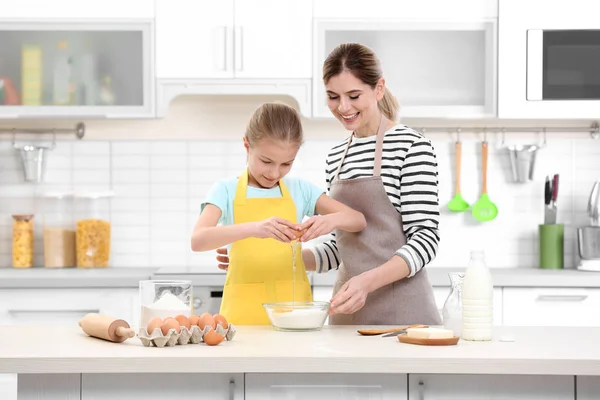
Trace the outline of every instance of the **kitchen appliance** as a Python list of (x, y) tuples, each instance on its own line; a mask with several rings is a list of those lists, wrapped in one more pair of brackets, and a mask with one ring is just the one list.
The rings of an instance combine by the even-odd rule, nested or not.
[(600, 271), (600, 223), (599, 219), (600, 197), (600, 179), (594, 183), (588, 202), (588, 214), (590, 218), (590, 226), (579, 227), (577, 231), (578, 251), (580, 258), (579, 270), (592, 271)]

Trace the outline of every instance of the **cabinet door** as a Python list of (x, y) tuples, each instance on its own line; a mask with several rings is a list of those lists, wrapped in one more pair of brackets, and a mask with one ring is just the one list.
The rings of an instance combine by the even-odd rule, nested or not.
[(18, 0), (20, 1), (6, 2), (0, 9), (0, 18), (31, 19), (106, 19), (114, 18), (145, 19), (149, 19), (154, 17), (154, 5), (152, 1), (146, 0), (114, 0), (92, 1), (70, 0)]
[(17, 400), (17, 374), (0, 374), (0, 398), (4, 400)]
[(42, 23), (28, 22), (0, 22), (0, 56), (2, 72), (1, 80), (3, 96), (0, 100), (0, 118), (33, 117), (93, 118), (108, 117), (153, 117), (154, 107), (154, 58), (151, 22), (84, 22), (72, 20)]
[(542, 376), (520, 375), (465, 375), (443, 374), (434, 375), (416, 374), (409, 374), (409, 400), (478, 400), (482, 399), (493, 400), (574, 400), (573, 376)]
[[(494, 304), (493, 305), (493, 325), (503, 325), (503, 293), (502, 288), (494, 288), (493, 293)], [(443, 310), (444, 304), (451, 291), (450, 287), (437, 286), (433, 288), (434, 290), (434, 294), (437, 307), (440, 314), (443, 318)]]
[(137, 325), (137, 321), (133, 321), (133, 312), (138, 290), (134, 288), (130, 289), (8, 289), (0, 291), (0, 325), (25, 325), (29, 324), (42, 325), (76, 325), (79, 320), (88, 313), (101, 313), (125, 320), (131, 325)]
[(503, 297), (504, 325), (525, 326), (600, 326), (600, 315), (598, 311), (600, 307), (600, 289), (591, 288), (504, 288)]
[(597, 400), (600, 393), (600, 377), (594, 376), (577, 376), (576, 380), (577, 390), (576, 389), (577, 396), (577, 400)]
[(80, 374), (19, 374), (18, 379), (18, 400), (81, 400), (81, 378)]
[(235, 76), (239, 78), (312, 78), (312, 2), (292, 0), (235, 0)]
[(211, 1), (183, 0), (156, 0), (156, 54), (157, 78), (168, 79), (228, 78), (233, 77), (233, 0)]
[(303, 399), (320, 400), (361, 400), (365, 399), (396, 400), (402, 400), (407, 398), (407, 376), (403, 374), (245, 374), (245, 400), (299, 400)]
[(194, 374), (190, 373), (142, 374), (132, 373), (134, 374), (82, 374), (82, 385), (81, 400), (112, 400), (116, 399), (143, 400), (187, 399), (208, 400), (244, 400), (244, 374)]

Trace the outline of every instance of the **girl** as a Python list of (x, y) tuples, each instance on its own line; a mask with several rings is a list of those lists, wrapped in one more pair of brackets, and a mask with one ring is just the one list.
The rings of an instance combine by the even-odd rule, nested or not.
[(247, 169), (238, 177), (218, 181), (209, 192), (192, 235), (191, 244), (193, 251), (207, 251), (232, 243), (229, 253), (229, 264), (220, 312), (232, 323), (259, 325), (270, 323), (262, 304), (267, 302), (298, 301), (312, 301), (311, 290), (300, 250), (296, 257), (295, 296), (292, 300), (293, 286), (292, 249), (289, 243), (300, 235), (299, 226), (305, 216), (311, 217), (303, 223), (303, 237), (311, 239), (329, 233), (335, 229), (351, 232), (359, 232), (367, 226), (362, 214), (327, 196), (321, 189), (305, 180), (287, 177), (303, 139), (303, 133), (299, 114), (292, 108), (283, 104), (267, 103), (257, 109), (248, 124), (243, 142), (247, 153)]

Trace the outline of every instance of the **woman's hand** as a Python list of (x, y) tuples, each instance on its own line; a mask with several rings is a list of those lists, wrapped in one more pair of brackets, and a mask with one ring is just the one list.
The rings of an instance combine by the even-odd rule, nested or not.
[(292, 240), (296, 239), (294, 232), (296, 225), (289, 221), (278, 217), (272, 217), (268, 219), (254, 223), (254, 237), (261, 238), (271, 238), (288, 243)]
[(225, 246), (224, 248), (219, 248), (216, 250), (217, 254), (216, 258), (219, 264), (218, 263), (218, 268), (227, 271), (228, 269), (229, 263), (228, 250)]
[(359, 275), (352, 278), (344, 284), (332, 299), (331, 301), (330, 314), (351, 314), (359, 310), (364, 307), (369, 292), (367, 283), (365, 278), (363, 275)]
[(316, 215), (311, 217), (295, 228), (299, 231), (307, 230), (301, 237), (300, 240), (302, 242), (306, 242), (318, 237), (331, 233), (336, 227), (335, 214), (329, 214), (327, 215)]

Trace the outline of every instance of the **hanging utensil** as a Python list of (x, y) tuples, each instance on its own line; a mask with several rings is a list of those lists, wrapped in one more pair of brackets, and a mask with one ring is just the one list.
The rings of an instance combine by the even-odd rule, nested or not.
[(455, 212), (462, 212), (467, 210), (471, 206), (462, 198), (460, 186), (461, 182), (461, 164), (462, 146), (460, 140), (457, 140), (455, 144), (455, 154), (456, 174), (455, 195), (448, 204), (448, 210)]
[(488, 158), (488, 145), (487, 141), (482, 141), (482, 175), (483, 179), (481, 195), (479, 199), (474, 205), (472, 209), (472, 214), (474, 218), (482, 222), (486, 222), (495, 219), (498, 213), (498, 208), (489, 198), (487, 191), (487, 180)]
[(552, 187), (552, 195), (551, 206), (553, 211), (552, 214), (552, 222), (550, 223), (556, 224), (557, 220), (557, 202), (558, 192), (559, 178), (559, 174), (555, 174), (553, 178)]
[(591, 226), (600, 226), (600, 180), (597, 180), (594, 184), (591, 192), (589, 197), (587, 209), (590, 218), (590, 222)]
[(550, 176), (546, 176), (545, 184), (544, 189), (544, 224), (551, 224), (555, 218), (552, 216), (553, 210), (551, 206), (552, 194), (552, 184), (550, 178)]

